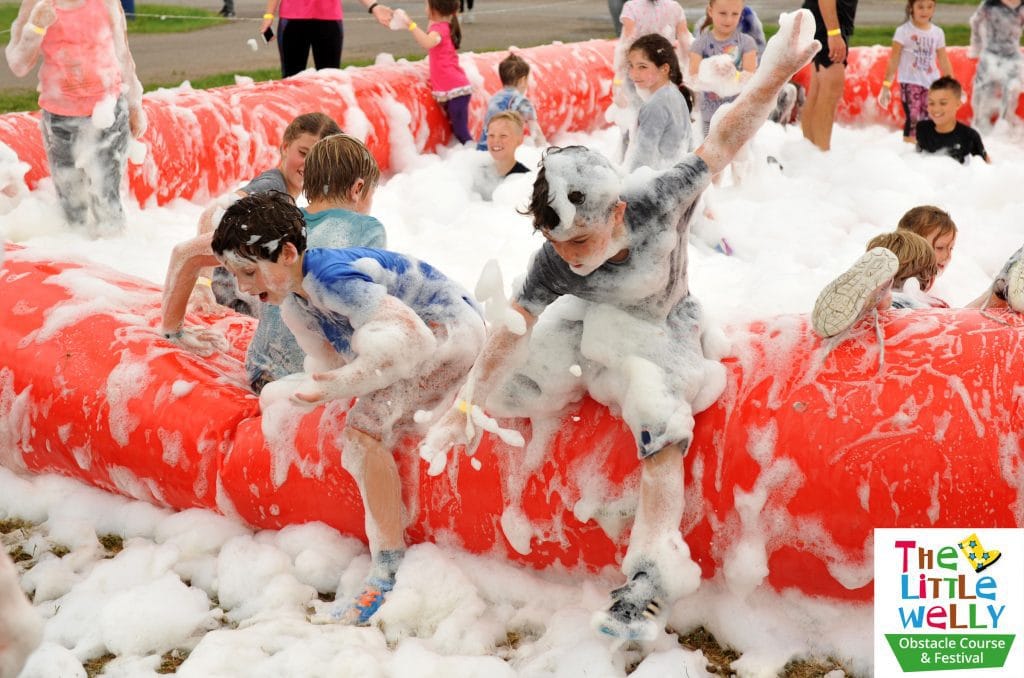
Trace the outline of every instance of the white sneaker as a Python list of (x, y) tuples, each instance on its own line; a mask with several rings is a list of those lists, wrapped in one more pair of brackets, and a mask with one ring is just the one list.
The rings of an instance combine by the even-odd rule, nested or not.
[(998, 275), (994, 279), (992, 290), (997, 297), (1005, 300), (1012, 309), (1020, 313), (1024, 313), (1024, 247), (1022, 247), (1009, 258)]
[(472, 10), (466, 12), (464, 16), (465, 18), (465, 23), (470, 24), (475, 23), (474, 15)]
[(898, 256), (886, 248), (876, 247), (865, 253), (845, 272), (825, 287), (817, 298), (812, 314), (812, 327), (822, 337), (836, 336), (851, 327), (875, 307), (890, 287), (899, 266)]

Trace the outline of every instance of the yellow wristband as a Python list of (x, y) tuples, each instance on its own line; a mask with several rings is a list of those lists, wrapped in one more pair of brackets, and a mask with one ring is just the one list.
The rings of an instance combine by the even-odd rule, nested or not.
[(29, 23), (25, 26), (33, 32), (41, 36), (45, 35), (47, 29), (39, 26), (32, 23)]
[(832, 29), (827, 31), (826, 35), (829, 37), (833, 37), (841, 35), (841, 29), (839, 28), (835, 28), (837, 29)]
[(266, 20), (273, 20), (275, 15), (272, 13), (267, 13), (263, 14), (263, 19)]
[(619, 78), (615, 78), (614, 80), (613, 78), (613, 85), (618, 86), (622, 85), (623, 81)]
[(741, 79), (741, 71), (737, 70), (735, 73), (734, 78), (737, 82), (738, 81)]
[(196, 279), (196, 286), (201, 286), (212, 287), (212, 281), (209, 277), (201, 276)]
[(465, 400), (461, 399), (456, 404), (457, 409), (462, 413), (468, 413), (472, 406), (470, 403)]
[(418, 26), (415, 22), (410, 22), (409, 26), (408, 24), (408, 29), (410, 32), (415, 30)]
[(884, 80), (882, 84), (883, 84), (883, 87), (887, 88), (891, 87), (892, 83), (892, 81), (890, 80)]

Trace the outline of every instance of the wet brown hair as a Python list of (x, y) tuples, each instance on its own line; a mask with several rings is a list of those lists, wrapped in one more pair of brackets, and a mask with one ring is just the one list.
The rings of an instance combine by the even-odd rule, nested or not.
[(282, 144), (286, 145), (294, 141), (304, 134), (309, 134), (319, 139), (334, 134), (338, 134), (343, 131), (334, 120), (322, 112), (314, 112), (300, 115), (293, 119), (285, 129), (282, 138)]
[(318, 198), (325, 198), (331, 200), (347, 200), (349, 191), (359, 178), (363, 179), (364, 184), (360, 194), (364, 197), (377, 186), (380, 176), (380, 170), (378, 164), (373, 156), (362, 142), (355, 138), (345, 134), (336, 134), (324, 138), (313, 145), (305, 159), (304, 167), (303, 190), (308, 200), (312, 201)]
[(899, 261), (899, 266), (893, 280), (893, 289), (901, 289), (909, 278), (916, 278), (920, 281), (922, 290), (928, 290), (938, 273), (938, 265), (934, 250), (927, 240), (913, 232), (907, 230), (897, 231), (876, 236), (867, 245), (868, 250), (878, 247), (882, 247), (894, 253)]
[(300, 254), (306, 249), (306, 228), (302, 213), (288, 194), (275, 191), (268, 191), (250, 194), (238, 200), (228, 207), (214, 232), (211, 247), (216, 257), (221, 257), (227, 252), (236, 253), (240, 256), (254, 261), (267, 260), (276, 263), (285, 244), (291, 242)]
[[(934, 241), (937, 237), (943, 237), (951, 233), (956, 235), (958, 229), (948, 212), (931, 205), (921, 205), (910, 209), (901, 217), (897, 225), (897, 230), (908, 231), (925, 238), (929, 238)], [(935, 238), (930, 237), (934, 232)]]

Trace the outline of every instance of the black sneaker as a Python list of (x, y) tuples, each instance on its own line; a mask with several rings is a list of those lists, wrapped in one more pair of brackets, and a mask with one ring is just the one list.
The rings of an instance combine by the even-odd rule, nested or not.
[(229, 18), (235, 17), (235, 12), (227, 7), (223, 7), (217, 14), (222, 17)]
[(661, 619), (662, 605), (657, 589), (645, 572), (640, 572), (625, 585), (611, 592), (611, 604), (607, 609), (594, 615), (592, 622), (597, 630), (604, 635), (623, 640), (653, 640), (663, 625)]

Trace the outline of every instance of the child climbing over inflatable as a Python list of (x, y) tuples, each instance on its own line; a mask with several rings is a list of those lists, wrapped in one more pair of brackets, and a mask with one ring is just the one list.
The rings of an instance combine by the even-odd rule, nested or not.
[(684, 85), (680, 68), (673, 46), (665, 37), (655, 34), (647, 34), (636, 40), (627, 55), (629, 76), (644, 103), (639, 109), (635, 131), (630, 134), (625, 156), (625, 167), (628, 172), (644, 165), (657, 170), (669, 168), (691, 150), (693, 138), (690, 116), (692, 96)]
[[(751, 76), (757, 67), (758, 55), (756, 43), (750, 36), (738, 30), (743, 9), (745, 5), (744, 0), (709, 0), (707, 11), (708, 21), (691, 45), (689, 70), (692, 86), (700, 90), (699, 101), (703, 135), (707, 135), (712, 116), (723, 105), (735, 99), (735, 94), (724, 94), (720, 83), (732, 80), (734, 89)], [(714, 58), (712, 78), (697, 76), (703, 60)]]
[(457, 51), (461, 43), (462, 34), (457, 15), (458, 7), (455, 0), (425, 0), (429, 24), (426, 32), (403, 13), (395, 15), (406, 22), (405, 26), (419, 45), (429, 53), (429, 78), (433, 97), (443, 108), (449, 120), (453, 133), (460, 143), (465, 144), (472, 140), (468, 127), (468, 115), (472, 88), (467, 76), (460, 65)]
[(498, 70), (503, 87), (489, 99), (480, 138), (477, 145), (477, 150), (488, 151), (487, 137), (489, 124), (496, 114), (506, 111), (518, 113), (529, 129), (533, 144), (537, 146), (547, 146), (547, 141), (539, 125), (536, 109), (526, 96), (529, 83), (530, 68), (528, 63), (517, 55), (511, 54), (500, 62)]
[[(346, 135), (338, 134), (325, 138), (314, 144), (304, 161), (305, 186), (316, 188), (306, 192), (309, 205), (300, 212), (307, 228), (307, 243), (317, 247), (385, 247), (386, 237), (383, 225), (369, 213), (380, 172), (375, 159), (361, 142)], [(183, 323), (190, 292), (196, 283), (200, 269), (219, 263), (211, 246), (213, 234), (209, 232), (178, 245), (173, 249), (164, 288), (162, 311), (162, 333), (165, 338), (199, 354), (206, 354), (226, 348), (225, 340), (213, 330), (186, 328)], [(279, 308), (255, 297), (258, 324), (246, 353), (246, 370), (250, 385), (258, 394), (268, 382), (303, 370), (303, 352), (281, 318)], [(257, 191), (246, 197), (268, 193), (291, 201), (289, 194), (272, 191)]]
[(420, 449), (433, 474), (441, 473), (452, 446), (473, 446), (481, 409), (499, 416), (527, 416), (544, 422), (587, 393), (618, 410), (633, 433), (641, 467), (639, 503), (624, 563), (625, 585), (612, 592), (609, 608), (595, 616), (595, 626), (604, 634), (620, 639), (651, 637), (663, 622), (665, 606), (699, 586), (700, 574), (679, 531), (683, 510), (683, 458), (693, 434), (693, 413), (710, 405), (724, 386), (723, 365), (703, 356), (700, 305), (689, 293), (686, 272), (689, 225), (697, 200), (712, 178), (758, 130), (774, 106), (779, 90), (817, 51), (810, 14), (803, 10), (780, 18), (780, 30), (767, 49), (764, 68), (756, 73), (733, 105), (717, 119), (703, 145), (669, 169), (626, 184), (611, 163), (599, 153), (580, 146), (549, 149), (542, 162), (528, 211), (546, 242), (535, 254), (514, 296), (511, 319), (493, 329), (456, 402), (430, 431)]
[(991, 162), (980, 135), (976, 130), (957, 120), (957, 112), (961, 105), (962, 90), (958, 81), (952, 77), (944, 76), (932, 83), (928, 90), (927, 99), (928, 118), (918, 122), (916, 128), (917, 149), (922, 152), (947, 155), (963, 164), (972, 156), (980, 157), (987, 163)]
[(365, 625), (393, 586), (405, 551), (400, 482), (393, 455), (394, 445), (406, 434), (416, 431), (415, 413), (430, 410), (451, 399), (470, 368), (486, 334), (483, 319), (468, 292), (427, 263), (387, 250), (358, 247), (343, 249), (307, 248), (306, 225), (302, 212), (280, 193), (250, 195), (229, 207), (213, 235), (212, 248), (218, 258), (238, 278), (241, 289), (281, 308), (281, 316), (306, 354), (308, 373), (269, 384), (260, 396), (263, 410), (285, 398), (305, 406), (355, 398), (341, 434), (342, 465), (358, 483), (363, 501), (372, 565), (361, 592), (348, 604), (339, 604), (320, 620)]
[(898, 27), (893, 38), (890, 55), (882, 85), (878, 95), (878, 105), (887, 110), (891, 100), (891, 88), (894, 76), (898, 75), (900, 98), (904, 113), (904, 142), (913, 143), (916, 138), (916, 127), (919, 122), (928, 118), (928, 89), (940, 76), (952, 76), (952, 67), (945, 48), (945, 38), (943, 30), (931, 22), (935, 11), (935, 0), (908, 0), (906, 8), (906, 22)]
[(5, 52), (10, 69), (18, 77), (25, 77), (39, 61), (39, 84), (42, 136), (53, 181), (67, 224), (82, 229), (91, 237), (121, 234), (126, 227), (121, 187), (125, 172), (130, 137), (137, 139), (145, 132), (146, 118), (142, 106), (142, 90), (127, 40), (125, 15), (119, 0), (22, 0)]
[(974, 114), (974, 126), (983, 133), (990, 130), (995, 120), (1015, 118), (1017, 105), (1021, 89), (1021, 66), (1024, 61), (1019, 50), (1024, 22), (1024, 2), (1020, 0), (984, 0), (970, 19), (971, 33), (968, 56), (978, 60), (974, 77), (971, 103)]
[[(303, 192), (303, 171), (306, 156), (315, 143), (325, 137), (342, 132), (340, 126), (326, 114), (319, 112), (301, 114), (293, 119), (284, 130), (280, 147), (280, 159), (276, 166), (261, 173), (237, 190), (221, 197), (213, 202), (201, 213), (198, 223), (198, 235), (212, 232), (225, 207), (235, 200), (255, 192), (275, 191), (286, 193), (296, 200)], [(221, 267), (201, 270), (190, 300), (190, 309), (212, 312), (218, 304), (248, 315), (256, 316), (254, 300), (242, 297), (239, 293), (233, 277)]]

